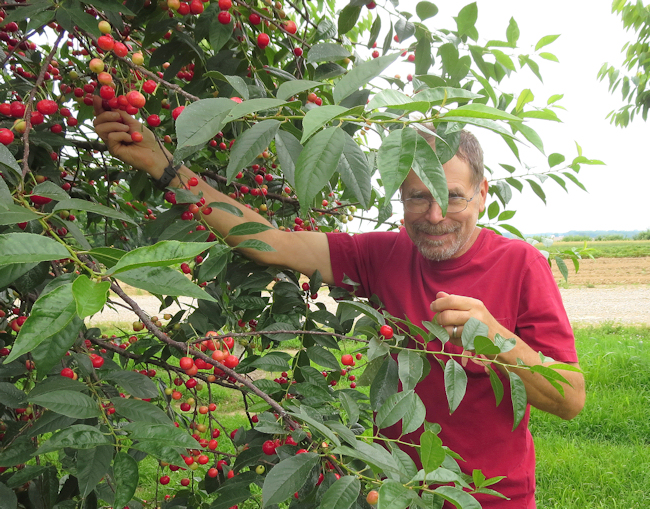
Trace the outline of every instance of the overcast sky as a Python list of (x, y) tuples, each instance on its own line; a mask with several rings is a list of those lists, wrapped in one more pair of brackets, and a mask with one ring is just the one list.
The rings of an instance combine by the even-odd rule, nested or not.
[[(479, 12), (477, 26), (482, 44), (489, 39), (505, 40), (505, 32), (511, 17), (517, 21), (521, 34), (518, 45), (521, 51), (532, 53), (538, 40), (545, 35), (562, 34), (546, 51), (556, 54), (560, 62), (556, 63), (537, 58), (544, 81), (543, 85), (531, 72), (517, 72), (517, 83), (503, 89), (517, 93), (529, 87), (535, 95), (535, 104), (543, 106), (552, 94), (565, 94), (560, 104), (568, 111), (556, 110), (563, 123), (536, 121), (531, 125), (540, 133), (545, 143), (546, 155), (555, 152), (565, 153), (568, 161), (577, 155), (575, 141), (580, 144), (586, 157), (604, 161), (604, 166), (582, 166), (579, 178), (589, 192), (584, 192), (571, 182), (568, 194), (555, 183), (549, 182), (543, 186), (547, 196), (547, 206), (527, 186), (521, 196), (515, 189), (512, 203), (518, 214), (510, 221), (524, 233), (561, 232), (572, 230), (644, 230), (650, 228), (650, 214), (647, 195), (650, 188), (650, 166), (648, 159), (650, 136), (650, 124), (638, 119), (625, 129), (612, 126), (605, 118), (608, 113), (622, 104), (620, 91), (613, 96), (608, 93), (607, 83), (598, 81), (597, 74), (603, 63), (618, 64), (623, 60), (620, 48), (632, 37), (624, 31), (620, 19), (612, 13), (610, 0), (547, 0), (543, 2), (527, 2), (519, 0), (477, 0)], [(483, 145), (487, 165), (497, 170), (499, 161), (520, 166), (500, 137), (490, 135), (479, 129), (474, 131)], [(440, 2), (434, 2), (441, 9), (437, 16), (426, 21), (432, 26), (455, 27), (451, 19), (467, 2)], [(414, 12), (416, 1), (401, 1), (400, 8)], [(533, 158), (525, 161), (545, 162), (532, 150)], [(541, 171), (549, 168), (539, 165)]]

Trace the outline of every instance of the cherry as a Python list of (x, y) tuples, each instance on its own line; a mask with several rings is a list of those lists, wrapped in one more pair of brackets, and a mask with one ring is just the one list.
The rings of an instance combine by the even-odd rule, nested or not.
[(185, 106), (178, 106), (172, 110), (172, 117), (175, 121), (185, 108)]
[(161, 120), (159, 116), (155, 114), (153, 114), (148, 116), (146, 120), (148, 125), (151, 127), (156, 127), (160, 125), (161, 124)]
[(263, 453), (270, 456), (275, 454), (276, 452), (276, 445), (275, 441), (271, 440), (268, 440), (263, 443), (262, 448)]
[(376, 50), (375, 49), (372, 53), (372, 58), (376, 58), (375, 59), (379, 57), (379, 52)]
[(184, 370), (190, 369), (190, 368), (194, 366), (194, 361), (189, 357), (182, 357), (179, 362), (180, 367)]
[(287, 32), (291, 34), (295, 34), (297, 31), (297, 26), (295, 22), (291, 20), (290, 20), (283, 23), (283, 29)]
[(44, 115), (50, 115), (56, 113), (58, 110), (58, 105), (55, 101), (46, 99), (38, 102), (36, 107), (39, 112)]
[(112, 36), (108, 34), (99, 37), (97, 41), (100, 48), (105, 51), (109, 51), (113, 49), (115, 42)]
[(154, 92), (155, 91), (157, 86), (155, 81), (151, 80), (148, 80), (144, 82), (142, 86), (142, 90), (146, 93), (150, 94)]
[(14, 140), (14, 135), (12, 131), (6, 128), (2, 128), (1, 130), (0, 128), (0, 141), (3, 145), (7, 145), (11, 144)]
[(68, 378), (73, 379), (75, 374), (73, 370), (70, 368), (63, 368), (61, 371), (60, 375)]
[(128, 50), (127, 46), (120, 42), (115, 42), (113, 47), (113, 51), (116, 55), (120, 57), (124, 57), (128, 54)]
[(232, 0), (219, 0), (218, 3), (219, 8), (221, 11), (225, 11), (231, 9), (232, 5)]
[(415, 55), (413, 54), (409, 54), (407, 58), (408, 61), (410, 62), (414, 62), (415, 60)]
[(190, 483), (190, 479), (188, 478), (183, 478), (182, 480), (181, 478), (180, 484), (183, 486), (188, 486)]
[(260, 33), (257, 38), (257, 44), (260, 49), (263, 49), (267, 47), (270, 41), (270, 39), (268, 35), (264, 33)]
[(294, 48), (293, 52), (295, 56), (299, 57), (303, 55), (303, 49), (299, 47), (295, 47), (297, 48)]
[(210, 468), (207, 473), (209, 477), (213, 478), (217, 476), (218, 474), (218, 470), (215, 468)]
[(137, 91), (133, 90), (126, 95), (126, 98), (129, 104), (137, 108), (141, 108), (146, 104), (146, 100), (143, 94)]
[(373, 490), (368, 493), (368, 494), (366, 498), (366, 502), (371, 505), (376, 505), (378, 501), (379, 497), (379, 495), (378, 491), (374, 490)]
[(315, 102), (318, 97), (315, 93), (312, 92), (308, 94), (307, 99), (308, 102)]
[(354, 360), (352, 355), (350, 354), (346, 354), (341, 357), (341, 362), (343, 365), (350, 366), (354, 364)]
[(393, 330), (391, 326), (387, 325), (384, 325), (380, 327), (379, 332), (380, 336), (382, 336), (386, 339), (391, 339), (393, 336)]
[(138, 143), (142, 141), (143, 141), (143, 137), (142, 133), (138, 131), (135, 131), (131, 133), (131, 137), (132, 141)]
[(204, 6), (201, 0), (193, 0), (190, 4), (190, 12), (195, 15), (198, 15), (204, 12)]
[(257, 14), (255, 13), (251, 13), (249, 16), (249, 22), (253, 25), (257, 25), (261, 23), (261, 17)]
[(223, 10), (219, 12), (217, 17), (219, 22), (224, 25), (230, 24), (231, 20), (231, 14), (227, 10)]
[(98, 368), (102, 367), (104, 363), (104, 358), (98, 355), (94, 354), (91, 355), (91, 360), (93, 367)]
[(160, 484), (165, 485), (169, 484), (170, 480), (170, 476), (166, 475), (161, 477), (160, 478), (159, 480)]

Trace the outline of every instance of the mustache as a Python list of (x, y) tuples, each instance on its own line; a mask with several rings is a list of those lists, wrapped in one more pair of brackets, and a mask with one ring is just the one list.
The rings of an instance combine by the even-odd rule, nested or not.
[(413, 230), (422, 233), (430, 235), (439, 235), (457, 232), (461, 227), (458, 225), (435, 225), (428, 223), (413, 223), (412, 226)]

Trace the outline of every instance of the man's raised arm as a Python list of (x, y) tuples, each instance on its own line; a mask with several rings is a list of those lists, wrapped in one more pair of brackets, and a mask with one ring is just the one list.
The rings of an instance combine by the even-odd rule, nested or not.
[[(198, 184), (189, 189), (195, 194), (202, 193), (206, 203), (219, 202), (228, 203), (241, 211), (243, 216), (239, 217), (216, 208), (208, 215), (203, 216), (204, 220), (224, 237), (230, 246), (235, 247), (245, 240), (253, 238), (263, 241), (272, 247), (276, 251), (261, 251), (250, 249), (241, 249), (242, 254), (260, 264), (280, 266), (289, 268), (310, 276), (318, 269), (324, 282), (328, 284), (334, 283), (327, 238), (325, 234), (320, 232), (283, 232), (275, 228), (253, 235), (231, 237), (226, 235), (234, 226), (248, 222), (255, 222), (270, 225), (263, 217), (215, 189), (198, 177)], [(152, 133), (131, 116), (122, 111), (104, 111), (101, 106), (101, 98), (95, 97), (95, 117), (94, 123), (96, 132), (106, 144), (111, 154), (138, 169), (144, 171), (157, 181), (161, 178), (172, 157), (158, 142)], [(191, 178), (198, 176), (185, 166), (181, 166), (176, 177), (170, 182), (169, 187), (180, 187)], [(142, 132), (143, 140), (137, 143), (132, 141), (131, 132)]]

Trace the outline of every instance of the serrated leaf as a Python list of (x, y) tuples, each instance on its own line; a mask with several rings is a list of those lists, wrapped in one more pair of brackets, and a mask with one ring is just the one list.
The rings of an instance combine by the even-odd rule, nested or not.
[(24, 392), (16, 388), (13, 384), (5, 382), (0, 382), (0, 404), (1, 404), (9, 408), (22, 408), (26, 400), (26, 396)]
[(104, 445), (88, 449), (79, 450), (77, 453), (77, 480), (81, 497), (84, 498), (89, 494), (107, 473), (113, 456), (113, 446)]
[(223, 270), (226, 266), (230, 258), (231, 247), (221, 244), (217, 244), (208, 251), (208, 256), (200, 266), (199, 277), (199, 284), (216, 278)]
[(389, 397), (397, 393), (398, 383), (398, 370), (396, 361), (392, 357), (388, 356), (380, 366), (371, 384), (369, 396), (373, 411), (377, 411)]
[(112, 208), (85, 200), (73, 198), (59, 201), (52, 210), (54, 212), (61, 210), (78, 210), (95, 213), (102, 216), (109, 217), (133, 224), (138, 224), (135, 220), (129, 216)]
[[(278, 131), (281, 124), (279, 120), (265, 120), (256, 124), (237, 138), (236, 142), (231, 150), (229, 163), (226, 172), (227, 179), (229, 184), (241, 170), (252, 163), (268, 146), (275, 136)], [(252, 100), (241, 103), (252, 102), (256, 100)]]
[(132, 421), (155, 422), (153, 423), (167, 424), (172, 423), (166, 413), (157, 406), (149, 402), (135, 399), (117, 398), (111, 399), (111, 400), (118, 414)]
[[(11, 225), (23, 222), (28, 222), (40, 218), (41, 216), (35, 212), (21, 206), (11, 203), (4, 205), (5, 206), (0, 205), (0, 225)], [(0, 180), (4, 183), (3, 179)], [(9, 196), (9, 197), (11, 201), (11, 196)]]
[(33, 350), (41, 343), (71, 326), (76, 318), (76, 304), (73, 297), (71, 284), (65, 284), (40, 297), (34, 304), (30, 315), (21, 328), (10, 354), (6, 359), (6, 363), (13, 361), (20, 356)]
[(361, 12), (361, 6), (351, 3), (343, 8), (339, 15), (338, 20), (338, 31), (339, 35), (345, 34), (353, 28), (354, 28)]
[(379, 75), (400, 56), (400, 52), (394, 54), (382, 56), (363, 63), (355, 67), (350, 71), (338, 82), (333, 91), (334, 102), (337, 104), (354, 92), (355, 92)]
[(196, 448), (197, 442), (187, 431), (177, 428), (172, 424), (168, 425), (155, 423), (135, 422), (127, 425), (122, 428), (130, 433), (131, 440), (160, 443), (169, 447)]
[(432, 472), (440, 466), (444, 460), (446, 455), (441, 439), (434, 432), (426, 430), (420, 437), (420, 450), (419, 452), (423, 468), (426, 474)]
[[(306, 60), (307, 63), (325, 62), (332, 62), (342, 60), (351, 56), (348, 50), (339, 44), (333, 43), (318, 43), (310, 48)], [(322, 84), (319, 82), (313, 82), (317, 86)]]
[(419, 498), (416, 492), (404, 486), (402, 483), (390, 479), (385, 481), (384, 481), (379, 489), (379, 498), (377, 506), (377, 509), (404, 509), (412, 505), (415, 505), (415, 499)]
[(269, 224), (257, 222), (245, 222), (237, 225), (230, 229), (225, 238), (232, 236), (236, 236), (253, 235), (272, 229), (272, 228)]
[(345, 133), (345, 143), (337, 169), (344, 184), (348, 192), (351, 192), (360, 203), (363, 208), (368, 208), (372, 190), (371, 175), (372, 172), (366, 155), (348, 133)]
[(356, 400), (349, 396), (343, 391), (338, 392), (339, 399), (343, 408), (347, 414), (348, 418), (348, 425), (354, 424), (359, 420), (360, 410)]
[(303, 148), (297, 138), (292, 134), (286, 131), (279, 130), (275, 137), (275, 145), (277, 157), (284, 176), (291, 185), (295, 186), (295, 167)]
[[(328, 85), (318, 81), (304, 80), (291, 80), (283, 83), (279, 86), (275, 97), (280, 100), (287, 101), (293, 96), (307, 90), (320, 86)], [(321, 45), (315, 45), (310, 51), (309, 56), (315, 50), (313, 49)]]
[(474, 350), (474, 338), (477, 336), (481, 336), (488, 337), (488, 326), (479, 320), (472, 317), (464, 324), (461, 337), (463, 348), (467, 350)]
[(219, 202), (212, 202), (207, 206), (214, 208), (227, 212), (237, 217), (243, 217), (243, 212), (239, 209), (233, 205), (229, 203)]
[[(162, 266), (154, 267), (147, 267), (145, 266), (119, 273), (116, 278), (130, 285), (147, 291), (154, 294), (172, 296), (186, 296), (202, 300), (217, 302), (213, 297), (186, 278), (183, 274), (169, 267)], [(201, 244), (204, 249), (209, 247)]]
[(449, 197), (447, 183), (443, 168), (437, 155), (429, 143), (422, 136), (417, 136), (416, 141), (416, 149), (412, 167), (413, 170), (431, 193), (433, 198), (440, 206), (445, 215), (447, 211)]
[(307, 348), (306, 352), (310, 360), (321, 366), (337, 370), (340, 368), (339, 362), (336, 358), (330, 351), (323, 348), (317, 345)]
[(415, 393), (409, 397), (410, 403), (405, 414), (402, 419), (402, 433), (405, 434), (413, 432), (419, 429), (425, 421), (426, 415), (426, 408), (420, 397)]
[(318, 108), (310, 109), (305, 115), (303, 119), (303, 134), (300, 143), (303, 144), (317, 131), (326, 124), (332, 120), (348, 112), (350, 109), (335, 105), (326, 105)]
[(70, 199), (68, 194), (60, 187), (53, 182), (48, 180), (36, 185), (32, 190), (32, 195), (43, 196), (48, 197), (52, 199), (57, 201), (66, 200)]
[(314, 135), (302, 151), (296, 164), (295, 183), (295, 189), (302, 208), (306, 209), (333, 175), (337, 167), (345, 145), (345, 132), (336, 127), (330, 127)]
[(510, 390), (514, 416), (513, 431), (517, 428), (524, 416), (526, 411), (527, 405), (528, 404), (526, 391), (524, 383), (518, 375), (512, 371), (508, 372), (510, 383)]
[(449, 406), (450, 413), (454, 412), (463, 399), (465, 395), (467, 384), (467, 375), (464, 369), (453, 359), (449, 359), (446, 363), (444, 373), (445, 390)]
[(436, 5), (430, 2), (424, 0), (417, 3), (416, 8), (416, 13), (419, 18), (423, 21), (430, 18), (434, 16), (438, 13), (438, 9)]
[(414, 389), (422, 376), (424, 363), (421, 354), (414, 350), (410, 349), (400, 350), (400, 352), (397, 359), (399, 371), (399, 376), (402, 386), (405, 391)]
[(494, 120), (506, 120), (521, 123), (522, 119), (498, 109), (479, 103), (471, 103), (449, 111), (439, 117), (444, 120), (448, 117), (461, 118), (465, 117), (472, 118), (478, 118)]
[(274, 98), (254, 98), (236, 105), (225, 119), (226, 123), (239, 119), (246, 115), (260, 111), (277, 109), (290, 103), (289, 102)]
[(259, 251), (273, 252), (275, 249), (266, 243), (262, 241), (255, 239), (248, 239), (239, 243), (237, 246), (238, 249), (251, 249)]
[(196, 101), (185, 107), (181, 114), (177, 118), (175, 123), (177, 139), (177, 147), (187, 147), (200, 146), (206, 143), (216, 135), (223, 128), (226, 123), (226, 118), (230, 112), (236, 105), (234, 101), (224, 98), (210, 98)]
[(361, 489), (361, 484), (358, 478), (352, 475), (348, 475), (342, 477), (332, 484), (325, 493), (322, 498), (319, 507), (321, 509), (350, 509), (356, 501)]
[(112, 381), (116, 383), (120, 386), (129, 394), (134, 397), (141, 398), (154, 398), (158, 396), (159, 392), (154, 382), (148, 377), (138, 372), (130, 371), (120, 371), (116, 370), (102, 375), (102, 380)]
[(9, 233), (0, 235), (0, 265), (14, 264), (18, 259), (23, 263), (32, 263), (66, 258), (71, 255), (66, 248), (58, 242), (50, 238), (39, 235), (28, 233)]
[(401, 391), (403, 392), (398, 392), (388, 397), (377, 410), (375, 418), (375, 423), (378, 428), (381, 429), (389, 427), (400, 421), (407, 411), (412, 402), (409, 398), (413, 391)]
[(224, 75), (218, 71), (209, 71), (203, 75), (209, 77), (215, 77), (220, 80), (229, 83), (234, 90), (245, 100), (249, 100), (249, 93), (248, 86), (244, 80), (244, 79), (239, 76), (228, 76)]
[(118, 452), (115, 456), (113, 464), (113, 472), (116, 486), (115, 489), (115, 498), (114, 505), (117, 507), (126, 507), (135, 493), (139, 480), (138, 466), (136, 460), (131, 456), (124, 452)]
[(264, 507), (285, 501), (301, 488), (305, 482), (310, 471), (319, 464), (320, 458), (316, 453), (305, 453), (290, 457), (280, 462), (269, 471), (266, 477), (262, 488), (263, 504)]
[(380, 173), (387, 198), (391, 198), (405, 179), (412, 167), (415, 157), (416, 144), (418, 135), (415, 130), (408, 128), (397, 130), (393, 130), (384, 140), (378, 152), (377, 166)]
[(82, 318), (93, 315), (103, 309), (108, 297), (110, 286), (110, 282), (106, 281), (96, 282), (91, 280), (83, 273), (73, 282), (72, 287), (73, 296), (75, 300), (77, 315)]
[(415, 25), (409, 21), (403, 18), (399, 18), (395, 24), (395, 31), (397, 36), (400, 43), (407, 40), (415, 34)]
[(53, 435), (36, 450), (37, 454), (43, 454), (59, 450), (64, 448), (83, 449), (90, 449), (97, 446), (106, 445), (113, 446), (109, 437), (105, 435), (96, 428), (91, 426), (80, 424), (76, 424), (58, 432)]
[(560, 37), (560, 33), (556, 35), (548, 35), (543, 37), (539, 40), (535, 46), (535, 51), (537, 51), (543, 47), (553, 42), (558, 38)]
[(16, 177), (21, 177), (22, 172), (14, 157), (4, 144), (0, 144), (0, 167), (3, 167), (14, 172)]
[(60, 390), (37, 396), (28, 396), (28, 402), (39, 405), (60, 414), (72, 417), (83, 419), (94, 417), (99, 417), (101, 413), (98, 402), (92, 398), (86, 395), (76, 391)]
[(180, 263), (193, 258), (217, 243), (217, 242), (206, 243), (190, 242), (182, 242), (172, 240), (168, 241), (162, 241), (150, 246), (145, 246), (126, 253), (106, 274), (113, 275), (141, 268), (155, 268), (168, 266), (174, 264)]

